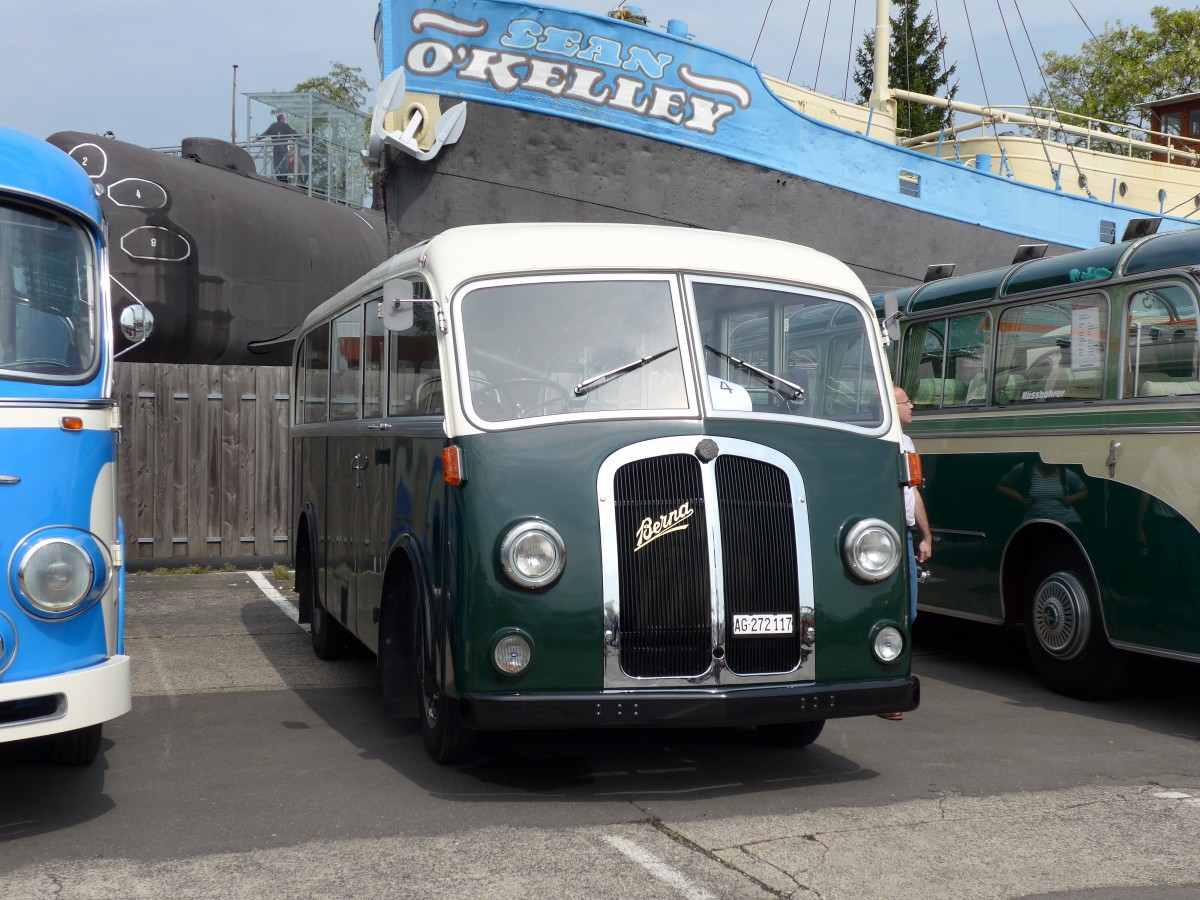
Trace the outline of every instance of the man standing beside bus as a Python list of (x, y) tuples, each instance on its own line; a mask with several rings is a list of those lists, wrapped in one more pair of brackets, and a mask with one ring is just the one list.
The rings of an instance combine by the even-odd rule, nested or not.
[[(910, 622), (915, 620), (917, 612), (918, 564), (927, 561), (932, 556), (932, 536), (922, 498), (917, 487), (903, 486), (906, 523), (906, 541), (908, 560), (910, 600)], [(901, 387), (893, 387), (900, 423), (903, 428), (911, 424), (913, 403)], [(902, 432), (901, 441), (901, 452), (915, 453), (915, 447), (910, 437)], [(880, 713), (879, 718), (895, 721), (903, 720), (902, 712)], [(919, 536), (914, 547), (914, 531)]]
[[(922, 497), (917, 488), (905, 486), (904, 493), (906, 524), (908, 529), (907, 544), (909, 557), (911, 618), (915, 620), (918, 577), (917, 564), (926, 562), (932, 555), (932, 536)], [(896, 386), (894, 390), (901, 427), (905, 428), (912, 423), (913, 403), (902, 388)], [(901, 447), (902, 452), (915, 452), (914, 444), (908, 434), (902, 434)], [(914, 532), (918, 538), (914, 545)]]

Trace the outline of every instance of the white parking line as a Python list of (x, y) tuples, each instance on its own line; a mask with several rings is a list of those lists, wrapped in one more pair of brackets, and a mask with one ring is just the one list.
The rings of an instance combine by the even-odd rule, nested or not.
[(715, 900), (715, 896), (691, 884), (681, 873), (658, 859), (633, 841), (614, 835), (608, 835), (603, 837), (607, 843), (643, 867), (657, 878), (674, 888), (689, 900)]
[(271, 584), (263, 573), (256, 571), (250, 571), (246, 573), (268, 599), (278, 607), (295, 623), (304, 631), (309, 631), (309, 626), (305, 624), (300, 624), (298, 620), (298, 608), (291, 603)]

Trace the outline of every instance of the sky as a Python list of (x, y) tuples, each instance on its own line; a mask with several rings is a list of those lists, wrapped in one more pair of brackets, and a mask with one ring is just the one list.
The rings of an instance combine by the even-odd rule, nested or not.
[[(176, 0), (69, 0), (65, 3), (0, 0), (0, 124), (44, 139), (57, 131), (113, 132), (118, 139), (149, 147), (177, 146), (183, 137), (247, 138), (247, 92), (288, 91), (307, 78), (328, 73), (334, 60), (360, 69), (373, 90), (380, 80), (372, 36), (378, 0), (201, 0), (185, 4)], [(1150, 25), (1150, 7), (1196, 8), (1200, 3), (1171, 0), (1008, 0), (923, 0), (922, 9), (938, 16), (948, 37), (947, 61), (958, 63), (959, 99), (974, 103), (1021, 104), (1029, 94), (1041, 87), (1033, 53), (1021, 27), (1018, 8), (1037, 52), (1077, 53), (1090, 34), (1075, 9), (1098, 35), (1107, 23)], [(685, 19), (695, 40), (753, 60), (767, 73), (841, 97), (847, 92), (847, 60), (874, 22), (874, 2), (865, 0), (631, 0), (660, 28), (671, 18)], [(561, 0), (557, 5), (601, 13), (616, 5), (617, 0)], [(255, 132), (269, 123), (260, 107), (254, 114)], [(1014, 37), (1016, 62), (1001, 20), (1002, 13)], [(236, 101), (233, 86), (234, 65), (238, 66)]]

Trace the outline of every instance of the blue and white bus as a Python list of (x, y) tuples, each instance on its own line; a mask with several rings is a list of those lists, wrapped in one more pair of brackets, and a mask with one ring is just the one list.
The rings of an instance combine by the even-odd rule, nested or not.
[[(102, 724), (131, 709), (130, 662), (123, 649), (124, 579), (122, 536), (116, 512), (115, 455), (120, 428), (113, 388), (113, 345), (104, 229), (98, 200), (89, 177), (75, 160), (45, 142), (0, 127), (0, 561), (6, 567), (0, 595), (0, 742), (44, 738), (55, 763), (90, 764), (100, 748)], [(122, 325), (138, 337), (146, 326), (141, 306), (122, 312)]]

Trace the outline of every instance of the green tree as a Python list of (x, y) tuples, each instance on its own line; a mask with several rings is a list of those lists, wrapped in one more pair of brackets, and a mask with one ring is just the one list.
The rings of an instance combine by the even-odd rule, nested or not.
[(362, 109), (366, 100), (368, 83), (362, 76), (362, 67), (350, 67), (332, 60), (330, 72), (326, 75), (313, 77), (299, 83), (293, 88), (293, 92), (313, 92), (354, 109)]
[(1145, 122), (1145, 114), (1136, 107), (1141, 103), (1200, 90), (1200, 8), (1173, 10), (1161, 6), (1151, 8), (1152, 27), (1149, 31), (1135, 25), (1127, 26), (1118, 21), (1084, 43), (1079, 54), (1044, 53), (1042, 67), (1048, 85), (1030, 100), (1034, 105), (1049, 106), (1079, 114), (1121, 123)]
[[(888, 81), (891, 86), (929, 95), (953, 98), (958, 92), (958, 82), (951, 83), (958, 64), (952, 64), (943, 70), (944, 52), (947, 40), (940, 32), (931, 12), (919, 19), (920, 0), (893, 0), (893, 6), (899, 7), (898, 15), (890, 18), (891, 32), (888, 63)], [(897, 101), (897, 127), (914, 136), (936, 131), (949, 124), (951, 114), (947, 109)], [(859, 102), (866, 103), (870, 97), (873, 81), (874, 31), (866, 31), (855, 57), (856, 68), (853, 79), (860, 92)]]

